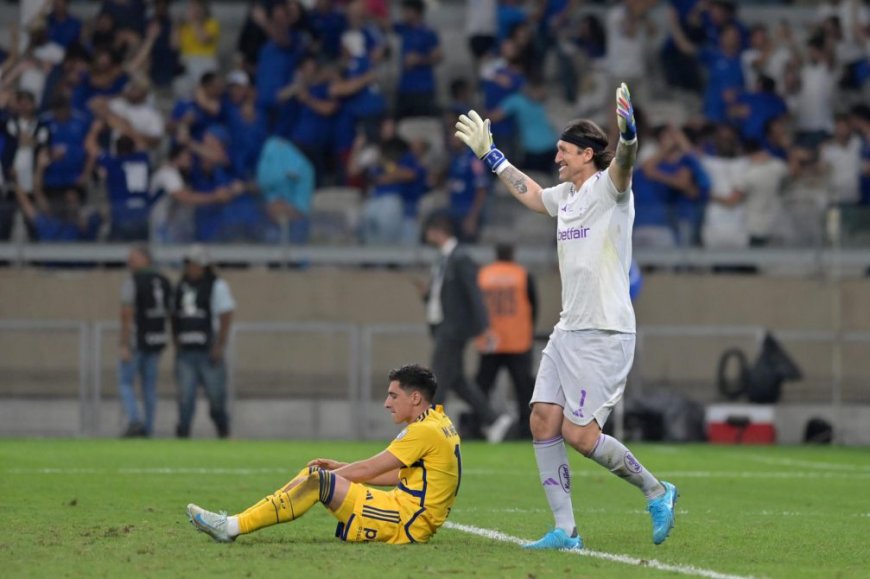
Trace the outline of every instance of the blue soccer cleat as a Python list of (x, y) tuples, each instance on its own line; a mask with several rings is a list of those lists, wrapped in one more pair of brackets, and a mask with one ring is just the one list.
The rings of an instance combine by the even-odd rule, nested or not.
[(583, 541), (575, 529), (574, 536), (569, 536), (562, 528), (557, 528), (550, 531), (537, 541), (524, 545), (523, 548), (533, 550), (570, 550), (574, 549), (578, 550), (583, 548)]
[(224, 512), (218, 513), (214, 513), (201, 508), (194, 504), (189, 504), (187, 508), (187, 513), (190, 521), (196, 529), (209, 535), (214, 541), (224, 543), (230, 543), (236, 539), (228, 533), (227, 526), (227, 514)]
[(662, 481), (665, 490), (664, 494), (656, 498), (649, 500), (647, 509), (650, 513), (652, 521), (653, 533), (653, 540), (654, 544), (658, 545), (664, 542), (668, 537), (671, 530), (674, 526), (675, 512), (675, 506), (679, 494), (676, 487), (672, 484), (668, 482)]

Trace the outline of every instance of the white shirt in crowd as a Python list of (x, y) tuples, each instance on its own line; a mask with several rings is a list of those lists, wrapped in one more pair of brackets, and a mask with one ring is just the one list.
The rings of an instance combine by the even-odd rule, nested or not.
[(483, 36), (496, 36), (497, 32), (497, 0), (468, 0), (466, 15), (466, 33), (470, 36), (480, 35)]
[(835, 203), (857, 203), (860, 199), (861, 146), (862, 146), (860, 138), (853, 134), (845, 146), (833, 140), (822, 144), (820, 158), (828, 166), (828, 174), (830, 202)]
[(194, 230), (194, 207), (177, 202), (176, 195), (186, 187), (183, 177), (178, 169), (170, 164), (164, 164), (151, 178), (151, 196), (162, 196), (153, 207), (150, 216), (150, 222), (152, 233), (152, 239), (159, 243), (186, 243), (193, 240)]
[(792, 57), (790, 49), (784, 46), (779, 46), (773, 50), (764, 63), (757, 68), (756, 64), (762, 56), (761, 50), (753, 49), (745, 50), (741, 55), (741, 64), (745, 81), (745, 88), (750, 91), (755, 90), (759, 72), (774, 80), (777, 91), (781, 92), (784, 86), (786, 69)]
[[(17, 184), (25, 193), (30, 193), (34, 190), (35, 152), (33, 145), (26, 145), (18, 144), (13, 161), (13, 167)], [(26, 119), (18, 117), (8, 119), (6, 123), (6, 132), (12, 137), (20, 141), (21, 135), (30, 135), (34, 144), (36, 141), (36, 130), (38, 126), (38, 118)]]
[(37, 103), (42, 102), (49, 69), (61, 63), (65, 56), (65, 49), (61, 45), (50, 41), (32, 49), (31, 54), (34, 60), (38, 61), (37, 65), (25, 68), (18, 80), (19, 89), (29, 92), (34, 95)]
[(640, 22), (630, 25), (626, 24), (629, 17), (627, 8), (623, 5), (618, 5), (609, 9), (606, 17), (607, 55), (608, 71), (610, 75), (616, 78), (639, 78), (644, 76), (647, 72), (646, 62), (649, 42), (646, 27)]
[(110, 111), (120, 117), (128, 121), (135, 132), (141, 135), (152, 138), (159, 138), (163, 136), (164, 132), (164, 119), (152, 103), (146, 102), (135, 104), (130, 102), (122, 97), (116, 97), (111, 100), (109, 104)]
[(702, 236), (703, 246), (710, 248), (742, 248), (748, 246), (749, 238), (747, 226), (745, 201), (732, 205), (726, 205), (717, 201), (726, 199), (732, 195), (734, 191), (740, 190), (741, 180), (747, 169), (747, 161), (743, 158), (726, 158), (705, 155), (701, 157), (702, 165), (709, 175), (711, 184), (710, 199), (706, 207)]
[(548, 213), (557, 219), (556, 235), (562, 290), (562, 310), (556, 327), (568, 331), (595, 329), (627, 333), (634, 333), (636, 329), (635, 317), (629, 294), (629, 271), (632, 258), (632, 231), (635, 213), (632, 189), (619, 193), (608, 172), (604, 170), (594, 174), (582, 184), (576, 193), (572, 183), (564, 183), (542, 190), (542, 201)]
[(813, 63), (807, 62), (801, 70), (801, 88), (795, 103), (796, 110), (793, 111), (798, 131), (822, 131), (831, 132), (833, 128), (833, 104), (834, 90), (836, 82), (834, 72), (824, 63)]
[(842, 41), (837, 45), (837, 56), (840, 64), (847, 64), (865, 57), (865, 50), (856, 37), (855, 32), (856, 25), (865, 28), (870, 22), (870, 10), (859, 0), (841, 0), (837, 2), (824, 2), (819, 5), (817, 11), (817, 19), (819, 23), (830, 17), (835, 16), (839, 19), (843, 37)]
[(787, 164), (779, 158), (768, 155), (758, 160), (749, 160), (738, 186), (745, 195), (745, 204), (747, 219), (746, 226), (749, 236), (763, 238), (770, 238), (775, 232), (775, 224), (781, 220), (783, 212), (782, 195), (785, 182), (789, 172)]

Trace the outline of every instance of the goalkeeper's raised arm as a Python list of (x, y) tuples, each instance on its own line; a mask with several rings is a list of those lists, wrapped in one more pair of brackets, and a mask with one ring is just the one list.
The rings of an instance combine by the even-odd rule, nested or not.
[(514, 196), (527, 207), (537, 212), (548, 213), (541, 199), (542, 187), (537, 183), (511, 164), (504, 155), (493, 143), (489, 119), (483, 120), (476, 111), (472, 110), (466, 115), (461, 115), (456, 125), (456, 137), (466, 144), (487, 166), (492, 172), (496, 174)]
[[(628, 190), (637, 150), (636, 126), (628, 87), (623, 83), (616, 91), (616, 112), (620, 135), (615, 152), (608, 150), (608, 139), (606, 133), (592, 121), (584, 119), (571, 121), (560, 136), (554, 161), (557, 168), (560, 182), (572, 184), (572, 191), (580, 191), (584, 183), (595, 174), (606, 169), (617, 192), (621, 194)], [(478, 113), (472, 110), (466, 115), (461, 115), (456, 125), (456, 137), (465, 143), (499, 178), (513, 195), (527, 207), (537, 212), (555, 215), (552, 207), (548, 210), (540, 185), (511, 164), (493, 142), (490, 130), (490, 121), (482, 119)]]
[(630, 184), (632, 171), (636, 160), (638, 144), (636, 127), (629, 89), (623, 82), (616, 91), (616, 106), (617, 122), (620, 134), (614, 157), (608, 169), (611, 179), (620, 192), (626, 191)]

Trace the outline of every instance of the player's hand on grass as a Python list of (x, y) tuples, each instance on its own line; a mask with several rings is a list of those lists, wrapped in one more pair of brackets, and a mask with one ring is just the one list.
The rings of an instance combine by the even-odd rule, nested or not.
[(311, 467), (315, 467), (331, 471), (341, 467), (346, 464), (331, 459), (321, 458), (317, 458), (308, 462), (307, 466)]
[(616, 106), (617, 118), (621, 139), (627, 142), (633, 141), (636, 137), (636, 127), (629, 89), (625, 83), (621, 83), (620, 87), (616, 91)]

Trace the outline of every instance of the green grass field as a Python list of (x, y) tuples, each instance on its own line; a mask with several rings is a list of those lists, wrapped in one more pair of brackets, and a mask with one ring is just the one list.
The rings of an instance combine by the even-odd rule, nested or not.
[[(781, 577), (870, 577), (870, 452), (866, 449), (633, 445), (632, 450), (653, 472), (677, 484), (681, 493), (675, 530), (666, 544), (656, 547), (651, 543), (649, 519), (640, 492), (579, 456), (572, 458), (574, 509), (590, 556), (559, 552), (525, 552), (510, 542), (471, 534), (474, 529), (488, 529), (521, 539), (538, 538), (552, 523), (538, 480), (530, 445), (517, 443), (494, 446), (470, 443), (463, 446), (464, 475), (461, 490), (449, 522), (428, 545), (400, 546), (344, 544), (333, 538), (335, 522), (319, 505), (303, 519), (246, 536), (231, 545), (216, 544), (190, 526), (184, 511), (188, 501), (216, 510), (239, 511), (285, 483), (309, 457), (324, 456), (348, 460), (365, 457), (384, 448), (381, 444), (227, 441), (2, 440), (0, 446), (0, 569), (3, 577), (110, 577), (133, 576), (190, 577), (468, 577), (657, 577), (683, 575)], [(626, 556), (623, 562), (606, 559), (607, 554)]]

